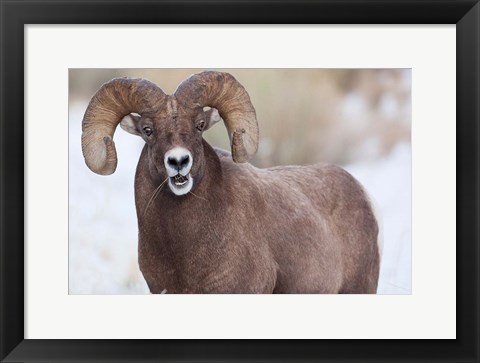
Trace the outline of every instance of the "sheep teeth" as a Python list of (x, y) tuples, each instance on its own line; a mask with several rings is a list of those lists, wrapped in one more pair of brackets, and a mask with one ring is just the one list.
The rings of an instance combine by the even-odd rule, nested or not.
[(174, 182), (176, 186), (182, 186), (186, 184), (188, 180), (188, 178), (179, 174), (177, 174), (174, 178)]

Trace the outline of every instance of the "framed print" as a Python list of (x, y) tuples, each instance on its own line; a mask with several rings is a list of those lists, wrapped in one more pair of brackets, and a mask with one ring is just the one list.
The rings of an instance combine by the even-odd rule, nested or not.
[[(1, 82), (1, 308), (0, 359), (5, 362), (32, 361), (326, 361), (478, 361), (478, 163), (480, 6), (477, 1), (389, 2), (255, 2), (81, 1), (70, 3), (62, 0), (53, 2), (2, 1)], [(323, 284), (317, 289), (310, 288), (330, 271), (337, 271), (335, 252), (321, 255), (332, 265), (300, 290), (288, 289), (290, 279), (300, 284), (291, 260), (275, 270), (283, 275), (270, 285), (260, 278), (248, 280), (258, 270), (252, 262), (261, 249), (257, 243), (243, 263), (248, 265), (232, 284), (225, 280), (208, 294), (207, 276), (192, 284), (177, 272), (157, 286), (156, 270), (160, 260), (144, 265), (154, 254), (137, 252), (137, 222), (142, 236), (154, 222), (145, 222), (140, 213), (181, 194), (195, 178), (202, 152), (192, 151), (199, 134), (217, 122), (226, 124), (231, 142), (222, 127), (209, 129), (208, 143), (228, 149), (215, 154), (230, 166), (251, 156), (250, 127), (231, 126), (231, 115), (221, 103), (204, 104), (186, 91), (205, 79), (234, 78), (227, 89), (244, 90), (232, 100), (249, 99), (231, 109), (237, 114), (252, 102), (260, 129), (259, 151), (253, 164), (260, 167), (328, 161), (344, 166), (366, 189), (350, 185), (341, 195), (355, 190), (379, 195), (387, 241), (398, 238), (398, 249), (385, 250), (375, 278), (375, 295)], [(116, 98), (136, 87), (166, 97), (170, 114), (180, 126), (183, 115), (195, 110), (195, 127), (167, 137), (157, 130), (160, 122), (143, 109), (124, 109), (116, 122), (133, 136), (115, 133), (117, 172), (106, 178), (115, 168), (98, 166), (87, 136), (83, 146), (81, 132), (90, 133), (88, 122), (105, 107), (101, 89)], [(135, 200), (146, 186), (132, 186), (140, 149), (154, 148), (151, 135), (167, 144), (171, 138), (182, 139), (183, 150), (168, 149), (156, 170), (177, 170), (164, 191), (156, 183), (146, 206)], [(284, 255), (295, 255), (309, 248), (289, 241), (290, 231), (314, 230), (305, 216), (303, 228), (287, 219), (276, 227)], [(291, 206), (286, 187), (255, 222), (264, 228), (245, 228), (236, 235), (260, 234), (269, 230), (269, 214)], [(378, 220), (370, 200), (365, 198), (360, 209), (351, 208), (354, 215), (365, 223), (356, 225), (357, 234), (369, 236), (368, 221)], [(177, 254), (182, 239), (170, 238), (168, 264), (183, 265)], [(210, 241), (234, 230), (213, 226), (205, 230), (194, 228)], [(192, 201), (204, 203), (210, 197), (191, 183)], [(343, 219), (323, 228), (345, 233)], [(193, 254), (210, 261), (214, 253), (206, 247)], [(315, 187), (297, 176), (286, 184)], [(188, 267), (205, 272), (191, 257)], [(144, 88), (138, 77), (156, 85)], [(190, 228), (175, 226), (183, 237)], [(287, 294), (254, 294), (250, 292), (283, 292)], [(331, 183), (329, 188), (336, 190), (341, 182)], [(333, 222), (336, 208), (327, 212)], [(218, 224), (222, 213), (212, 212)], [(237, 251), (232, 255), (239, 261), (243, 255)], [(88, 106), (92, 97), (100, 106)], [(136, 103), (147, 104), (148, 95)], [(295, 120), (294, 126), (279, 120)], [(102, 141), (110, 148), (108, 135)]]

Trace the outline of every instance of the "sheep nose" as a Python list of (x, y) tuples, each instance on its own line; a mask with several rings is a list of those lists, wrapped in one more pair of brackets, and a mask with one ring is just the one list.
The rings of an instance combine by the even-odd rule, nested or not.
[(193, 164), (193, 157), (191, 153), (186, 149), (182, 147), (175, 147), (166, 152), (164, 159), (164, 164), (169, 177), (172, 177), (178, 174), (185, 175), (189, 173), (191, 168)]
[(169, 166), (179, 171), (183, 168), (187, 166), (189, 163), (190, 159), (189, 155), (183, 155), (185, 156), (178, 157), (170, 156), (167, 158), (167, 162)]

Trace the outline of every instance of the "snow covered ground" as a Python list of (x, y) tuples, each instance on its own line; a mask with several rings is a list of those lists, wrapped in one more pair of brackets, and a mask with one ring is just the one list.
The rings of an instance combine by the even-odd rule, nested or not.
[(355, 164), (344, 167), (360, 181), (376, 202), (383, 217), (383, 231), (384, 239), (378, 293), (383, 294), (411, 294), (411, 252), (412, 248), (411, 243), (411, 146), (406, 144), (398, 144), (390, 154), (379, 160), (366, 164)]
[[(134, 204), (133, 182), (135, 170), (143, 141), (119, 130), (115, 135), (119, 163), (115, 173), (107, 177), (94, 174), (85, 165), (81, 151), (80, 138), (81, 133), (80, 124), (86, 104), (77, 104), (70, 107), (69, 151), (69, 294), (148, 294), (148, 289), (138, 268), (137, 257), (137, 225)], [(384, 244), (378, 292), (382, 294), (411, 294), (411, 149), (409, 144), (399, 144), (384, 158), (364, 164), (349, 165), (345, 168), (358, 179), (375, 199), (383, 216)]]

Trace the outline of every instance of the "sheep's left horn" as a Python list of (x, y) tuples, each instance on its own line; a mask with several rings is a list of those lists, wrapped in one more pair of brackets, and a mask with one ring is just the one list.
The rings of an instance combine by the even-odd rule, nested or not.
[(209, 106), (217, 109), (224, 121), (230, 138), (233, 160), (240, 163), (248, 161), (256, 152), (258, 147), (258, 127), (255, 110), (245, 89), (233, 76), (227, 73), (212, 71), (206, 71), (201, 73), (193, 75), (180, 84), (175, 93), (176, 98), (180, 103), (194, 107), (202, 107)]

